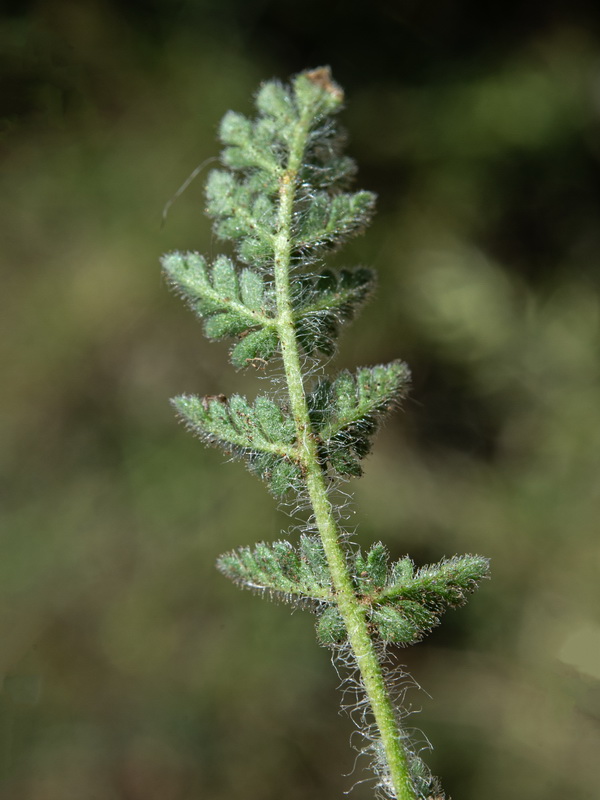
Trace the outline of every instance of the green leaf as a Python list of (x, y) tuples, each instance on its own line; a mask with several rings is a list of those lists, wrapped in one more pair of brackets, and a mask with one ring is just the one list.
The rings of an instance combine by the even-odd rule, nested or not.
[[(487, 572), (487, 561), (476, 556), (457, 557), (416, 570), (408, 557), (390, 565), (387, 550), (380, 541), (363, 554), (345, 546), (331, 526), (328, 489), (335, 486), (334, 475), (361, 475), (361, 465), (382, 418), (404, 395), (410, 378), (407, 366), (400, 362), (342, 373), (334, 380), (320, 379), (307, 399), (309, 420), (304, 403), (304, 382), (307, 375), (297, 357), (297, 343), (310, 363), (316, 354), (333, 355), (341, 325), (351, 320), (372, 289), (374, 276), (366, 269), (329, 271), (306, 275), (306, 268), (364, 228), (373, 213), (376, 195), (365, 191), (351, 192), (350, 182), (356, 167), (344, 153), (345, 139), (330, 118), (342, 107), (343, 95), (326, 66), (297, 75), (288, 88), (274, 80), (263, 85), (256, 98), (257, 116), (251, 119), (231, 111), (221, 121), (222, 169), (211, 171), (207, 184), (207, 211), (214, 220), (214, 235), (231, 242), (242, 267), (220, 255), (210, 267), (198, 253), (171, 253), (162, 261), (169, 279), (203, 320), (209, 338), (236, 337), (230, 355), (233, 366), (261, 368), (280, 348), (287, 381), (284, 386), (294, 417), (287, 405), (262, 396), (251, 402), (241, 396), (177, 397), (173, 402), (186, 423), (207, 442), (246, 460), (249, 469), (262, 478), (276, 497), (295, 490), (298, 510), (306, 507), (326, 538), (328, 550), (338, 547), (335, 563), (339, 566), (334, 588), (321, 538), (303, 535), (296, 547), (284, 541), (241, 548), (219, 557), (218, 568), (236, 583), (310, 608), (318, 614), (317, 633), (322, 644), (344, 647), (349, 631), (363, 653), (353, 653), (364, 674), (358, 683), (368, 690), (366, 700), (373, 708), (388, 703), (377, 659), (385, 647), (370, 654), (364, 649), (365, 637), (403, 644), (417, 641), (437, 624), (443, 610), (462, 604)], [(378, 787), (397, 795), (442, 796), (400, 727), (382, 726), (378, 740), (375, 722), (369, 746), (377, 760)], [(375, 675), (375, 689), (366, 678), (368, 673)], [(347, 558), (348, 572), (340, 564)]]
[(312, 583), (322, 586), (331, 586), (331, 579), (322, 543), (319, 536), (312, 536), (303, 534), (300, 538), (299, 550), (301, 555), (301, 564), (307, 579)]
[(264, 114), (273, 117), (277, 122), (278, 128), (283, 131), (289, 130), (297, 119), (297, 112), (290, 91), (278, 81), (271, 81), (263, 83), (257, 95), (256, 102), (258, 110)]
[(298, 339), (308, 356), (317, 351), (327, 355), (332, 355), (335, 349), (335, 342), (338, 337), (340, 325), (351, 320), (372, 291), (374, 284), (374, 275), (369, 269), (359, 268), (354, 270), (344, 269), (337, 272), (325, 269), (321, 274), (300, 276), (294, 283), (292, 289), (292, 301)]
[(330, 605), (325, 607), (319, 615), (316, 626), (317, 637), (320, 643), (326, 646), (338, 645), (344, 642), (347, 636), (346, 628), (342, 617), (336, 606)]
[(207, 318), (204, 325), (205, 334), (208, 338), (216, 340), (226, 337), (235, 336), (245, 332), (248, 328), (247, 320), (241, 315), (235, 312), (229, 313), (219, 313)]
[(319, 118), (324, 115), (334, 113), (341, 109), (344, 97), (342, 89), (332, 81), (330, 67), (323, 67), (301, 73), (294, 79), (293, 84), (294, 97), (300, 116)]
[(294, 604), (303, 603), (320, 603), (332, 601), (331, 579), (320, 541), (317, 537), (302, 536), (299, 547), (295, 549), (288, 541), (278, 541), (271, 544), (261, 543), (252, 548), (244, 547), (225, 554), (218, 559), (217, 566), (224, 575), (243, 587), (263, 591)]
[(327, 192), (312, 193), (307, 202), (307, 206), (294, 229), (292, 239), (295, 253), (306, 262), (318, 258), (324, 251), (335, 249), (352, 236), (362, 231), (369, 222), (374, 212), (376, 196), (372, 192), (360, 191), (352, 194), (340, 193), (332, 196)]
[(242, 114), (232, 111), (228, 111), (222, 119), (219, 129), (219, 137), (224, 144), (233, 145), (245, 145), (250, 141), (252, 134), (252, 123)]
[(230, 110), (220, 124), (220, 138), (225, 146), (221, 162), (232, 171), (213, 170), (207, 180), (207, 211), (215, 220), (215, 232), (220, 238), (232, 240), (242, 261), (262, 270), (272, 270), (275, 238), (278, 231), (278, 194), (293, 142), (297, 139), (299, 127), (307, 132), (305, 152), (296, 179), (292, 257), (305, 265), (325, 249), (336, 247), (344, 240), (364, 227), (373, 210), (374, 194), (367, 192), (347, 194), (342, 191), (355, 172), (354, 162), (342, 153), (344, 138), (333, 126), (324, 124), (324, 119), (341, 108), (344, 93), (332, 80), (329, 69), (324, 67), (297, 75), (289, 89), (275, 80), (261, 86), (256, 102), (258, 114), (253, 120)]
[(356, 373), (342, 372), (333, 382), (328, 379), (320, 380), (308, 398), (310, 416), (320, 440), (321, 460), (329, 462), (335, 471), (342, 475), (361, 475), (360, 459), (369, 453), (372, 438), (383, 415), (396, 405), (406, 392), (410, 374), (406, 365), (399, 360), (386, 365), (359, 369)]
[(265, 305), (267, 304), (264, 279), (254, 271), (246, 268), (242, 270), (240, 277), (240, 289), (241, 299), (245, 306), (254, 311), (265, 313)]
[(212, 268), (212, 284), (215, 292), (225, 300), (239, 300), (240, 298), (237, 274), (234, 266), (230, 259), (222, 255), (216, 258)]
[(418, 629), (412, 623), (402, 611), (391, 606), (379, 606), (372, 609), (370, 615), (370, 621), (373, 626), (376, 626), (380, 638), (385, 641), (406, 644), (416, 641), (420, 638)]
[(255, 358), (265, 363), (276, 353), (279, 342), (274, 320), (272, 291), (260, 274), (248, 268), (243, 269), (239, 275), (232, 261), (226, 256), (218, 256), (209, 271), (205, 259), (196, 253), (181, 253), (175, 252), (163, 257), (163, 267), (169, 281), (188, 301), (198, 316), (204, 319), (204, 328), (206, 336), (211, 339), (242, 336), (241, 341), (232, 349), (231, 360), (235, 367), (247, 367)]
[(414, 571), (414, 563), (407, 555), (392, 564), (389, 579), (387, 582), (387, 588), (390, 588), (396, 585), (403, 585), (412, 579)]
[[(222, 142), (230, 146), (223, 151), (222, 160), (229, 167), (240, 170), (257, 169), (279, 176), (283, 171), (286, 152), (281, 146), (288, 137), (284, 135), (286, 128), (282, 123), (289, 123), (295, 117), (293, 106), (284, 100), (290, 100), (289, 95), (280, 85), (278, 91), (277, 84), (267, 84), (259, 94), (257, 105), (260, 111), (265, 109), (260, 106), (267, 106), (275, 114), (266, 113), (268, 118), (260, 117), (254, 122), (235, 112), (229, 111), (222, 120), (219, 133)], [(269, 118), (275, 116), (276, 120)]]
[(389, 555), (384, 545), (380, 541), (371, 547), (367, 555), (365, 569), (368, 578), (374, 587), (384, 587), (387, 577), (387, 568)]
[(207, 201), (207, 212), (216, 219), (214, 231), (220, 238), (233, 241), (237, 247), (238, 256), (244, 262), (263, 269), (271, 265), (274, 255), (274, 238), (277, 222), (277, 212), (274, 200), (276, 196), (278, 183), (271, 173), (263, 171), (252, 173), (246, 178), (238, 178), (232, 173), (221, 170), (213, 170), (209, 175), (206, 188)]
[(279, 344), (279, 337), (275, 330), (265, 328), (265, 329), (252, 332), (240, 340), (232, 349), (230, 355), (230, 359), (233, 365), (238, 368), (253, 366), (260, 369), (265, 363), (269, 361), (276, 351)]
[(380, 637), (385, 641), (400, 644), (412, 644), (421, 640), (425, 634), (439, 624), (439, 619), (437, 615), (419, 603), (407, 601), (400, 605), (382, 605), (374, 606), (370, 613), (370, 621), (372, 625), (376, 626)]
[(270, 491), (277, 497), (282, 497), (290, 491), (300, 491), (302, 471), (299, 466), (292, 461), (282, 459), (272, 460), (268, 463), (262, 458), (250, 469), (260, 477), (267, 481)]
[(415, 600), (430, 607), (443, 610), (449, 607), (457, 607), (465, 603), (468, 595), (476, 590), (478, 582), (489, 575), (489, 560), (480, 556), (466, 555), (443, 560), (438, 563), (422, 567), (414, 575), (408, 576), (406, 567), (400, 569), (394, 565), (388, 582), (379, 599), (390, 600), (402, 599)]
[(239, 458), (245, 458), (249, 469), (267, 482), (271, 491), (277, 496), (281, 496), (289, 490), (299, 486), (301, 471), (297, 463), (297, 453), (295, 447), (295, 425), (286, 410), (265, 397), (258, 397), (251, 405), (245, 398), (234, 394), (229, 400), (223, 395), (202, 398), (184, 395), (175, 398), (172, 402), (178, 412), (193, 431), (209, 444), (221, 447), (225, 452)]
[(414, 643), (439, 624), (441, 615), (446, 609), (460, 606), (466, 602), (468, 594), (476, 590), (479, 581), (489, 575), (489, 564), (486, 558), (469, 555), (443, 560), (436, 564), (426, 566), (415, 572), (413, 563), (407, 556), (390, 565), (387, 551), (381, 543), (375, 543), (365, 557), (360, 551), (355, 555), (354, 574), (354, 584), (363, 603), (369, 607), (368, 618), (373, 631), (384, 641), (405, 644)]
[(276, 403), (271, 398), (264, 396), (258, 396), (254, 403), (254, 408), (255, 418), (268, 439), (272, 441), (279, 440), (289, 445), (293, 445), (296, 439), (295, 426), (293, 419)]
[(341, 475), (347, 476), (360, 477), (362, 474), (362, 468), (360, 464), (360, 460), (355, 456), (351, 449), (347, 449), (342, 443), (341, 446), (331, 447), (328, 449), (326, 457), (334, 471)]

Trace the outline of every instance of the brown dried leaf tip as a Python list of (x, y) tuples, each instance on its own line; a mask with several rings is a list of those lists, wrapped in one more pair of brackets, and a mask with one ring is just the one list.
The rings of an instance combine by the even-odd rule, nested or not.
[(305, 73), (306, 78), (316, 85), (328, 92), (341, 102), (344, 98), (344, 93), (340, 86), (335, 83), (332, 79), (330, 67), (321, 67)]

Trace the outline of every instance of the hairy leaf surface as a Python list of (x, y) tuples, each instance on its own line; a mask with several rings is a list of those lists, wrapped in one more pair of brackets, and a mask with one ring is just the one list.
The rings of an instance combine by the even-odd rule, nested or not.
[(354, 583), (364, 602), (370, 607), (369, 616), (370, 622), (383, 640), (404, 644), (409, 644), (418, 641), (428, 632), (439, 624), (441, 614), (449, 608), (455, 608), (466, 603), (469, 594), (475, 591), (479, 582), (489, 574), (489, 563), (487, 559), (473, 555), (456, 556), (416, 570), (411, 559), (406, 557), (389, 565), (389, 555), (382, 543), (375, 543), (366, 555), (359, 552), (355, 559)]
[(271, 288), (262, 275), (251, 269), (245, 268), (239, 271), (227, 256), (217, 256), (210, 270), (204, 257), (194, 252), (184, 253), (174, 252), (163, 257), (162, 264), (169, 281), (186, 299), (196, 314), (204, 320), (204, 329), (207, 337), (216, 340), (228, 337), (241, 337), (240, 342), (232, 348), (231, 361), (237, 367), (244, 367), (257, 358), (267, 362), (277, 350), (279, 341), (274, 318), (273, 295)]
[(330, 270), (324, 270), (320, 273), (300, 276), (292, 285), (292, 301), (298, 339), (304, 351), (309, 355), (318, 352), (328, 355), (333, 355), (341, 325), (352, 320), (358, 310), (372, 292), (375, 282), (373, 272), (364, 268), (344, 269), (337, 272)]
[(218, 560), (218, 567), (223, 574), (243, 587), (264, 591), (289, 602), (308, 601), (320, 602), (332, 600), (331, 579), (319, 537), (303, 535), (297, 548), (287, 541), (276, 541), (271, 544), (261, 543), (252, 548), (245, 547), (222, 555)]
[(335, 380), (321, 379), (308, 399), (311, 419), (321, 441), (321, 459), (332, 466), (341, 475), (362, 475), (360, 461), (370, 450), (372, 438), (377, 429), (384, 414), (393, 408), (405, 394), (410, 377), (408, 367), (400, 360), (386, 365), (359, 369), (353, 374), (347, 371), (340, 373)]
[(208, 443), (219, 446), (226, 452), (236, 457), (244, 457), (250, 470), (266, 481), (273, 493), (279, 496), (298, 485), (301, 474), (297, 461), (297, 453), (295, 447), (295, 427), (292, 419), (284, 409), (268, 397), (258, 396), (252, 405), (243, 397), (234, 394), (230, 399), (222, 396), (200, 398), (183, 394), (172, 401), (176, 409), (192, 430)]

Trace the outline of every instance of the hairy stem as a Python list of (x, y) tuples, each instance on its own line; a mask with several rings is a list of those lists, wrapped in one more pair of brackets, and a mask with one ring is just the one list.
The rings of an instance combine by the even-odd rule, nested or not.
[(313, 510), (316, 526), (322, 540), (332, 579), (338, 607), (346, 626), (348, 637), (384, 748), (390, 777), (398, 800), (417, 800), (410, 773), (408, 757), (402, 743), (402, 736), (391, 699), (386, 688), (381, 666), (368, 630), (365, 610), (356, 597), (352, 584), (338, 527), (328, 495), (324, 475), (318, 460), (316, 441), (311, 428), (296, 336), (290, 292), (290, 268), (292, 241), (291, 228), (298, 171), (302, 163), (311, 119), (307, 116), (300, 119), (291, 143), (287, 168), (280, 180), (278, 226), (275, 241), (275, 260), (274, 273), (277, 301), (277, 324), (291, 408), (296, 427), (299, 459), (303, 469), (308, 493)]

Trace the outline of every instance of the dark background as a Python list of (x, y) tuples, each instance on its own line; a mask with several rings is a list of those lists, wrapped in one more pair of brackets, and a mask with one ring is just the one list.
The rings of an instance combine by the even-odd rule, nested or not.
[[(233, 588), (213, 569), (216, 556), (230, 547), (278, 537), (292, 524), (254, 478), (178, 428), (166, 400), (177, 393), (257, 392), (257, 376), (235, 373), (226, 363), (226, 345), (209, 345), (195, 319), (163, 285), (157, 264), (160, 253), (172, 248), (219, 252), (203, 210), (201, 178), (177, 200), (161, 228), (161, 209), (198, 163), (217, 153), (216, 126), (227, 108), (250, 112), (252, 93), (261, 80), (328, 63), (346, 92), (350, 151), (360, 165), (358, 185), (379, 193), (379, 213), (368, 232), (336, 257), (339, 264), (372, 264), (381, 276), (378, 294), (344, 337), (334, 368), (406, 358), (415, 373), (412, 396), (381, 433), (363, 479), (352, 482), (357, 542), (385, 541), (395, 558), (409, 551), (418, 564), (473, 551), (492, 557), (493, 580), (420, 646), (391, 653), (426, 691), (410, 690), (408, 724), (425, 732), (436, 748), (426, 757), (454, 800), (589, 800), (597, 796), (600, 704), (599, 526), (600, 408), (600, 13), (596, 3), (341, 2), (50, 0), (6, 3), (0, 24), (2, 109), (0, 353), (2, 357), (0, 627), (0, 796), (9, 800), (270, 800), (337, 797), (367, 775), (347, 744), (353, 725), (338, 711), (337, 679), (326, 650), (315, 646), (311, 618)], [(373, 796), (368, 782), (354, 788), (355, 800)]]

